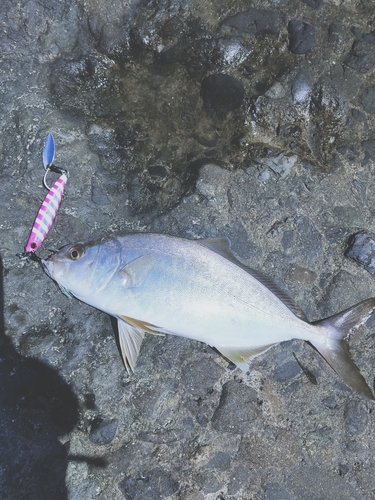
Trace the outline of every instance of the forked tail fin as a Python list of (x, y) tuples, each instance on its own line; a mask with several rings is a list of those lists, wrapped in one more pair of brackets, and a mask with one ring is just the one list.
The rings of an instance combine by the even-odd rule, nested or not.
[(317, 335), (317, 337), (310, 341), (313, 345), (348, 386), (372, 401), (375, 401), (373, 393), (350, 356), (348, 345), (344, 338), (353, 330), (365, 323), (375, 309), (375, 298), (371, 298), (361, 302), (350, 308), (329, 318), (314, 323), (315, 326), (324, 328), (324, 335)]

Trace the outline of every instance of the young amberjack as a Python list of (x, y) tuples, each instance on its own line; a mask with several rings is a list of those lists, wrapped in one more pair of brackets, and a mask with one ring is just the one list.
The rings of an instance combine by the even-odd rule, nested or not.
[(248, 370), (250, 359), (280, 342), (292, 339), (302, 339), (311, 343), (321, 354), (347, 385), (367, 398), (374, 400), (372, 392), (351, 358), (345, 336), (365, 322), (375, 309), (375, 298), (370, 298), (332, 317), (310, 324), (303, 312), (274, 284), (262, 274), (243, 265), (230, 253), (230, 243), (228, 238), (191, 240), (156, 234), (132, 234), (121, 236), (114, 236), (68, 245), (42, 262), (47, 273), (63, 290), (84, 302), (117, 318), (121, 351), (126, 368), (133, 371), (145, 332), (156, 334), (166, 333), (202, 341), (214, 347), (243, 370)]

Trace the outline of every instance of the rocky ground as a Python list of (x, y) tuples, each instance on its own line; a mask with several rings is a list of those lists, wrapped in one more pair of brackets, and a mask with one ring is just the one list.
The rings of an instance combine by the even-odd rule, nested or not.
[[(249, 266), (262, 270), (295, 299), (312, 321), (327, 316), (375, 294), (375, 169), (375, 8), (372, 0), (154, 1), (38, 0), (2, 1), (0, 6), (1, 206), (0, 227), (3, 280), (1, 284), (0, 487), (1, 499), (111, 500), (200, 499), (287, 500), (375, 500), (375, 459), (374, 406), (349, 390), (310, 346), (298, 340), (281, 344), (255, 360), (249, 374), (240, 372), (206, 345), (176, 337), (145, 337), (135, 374), (126, 374), (117, 347), (111, 318), (63, 295), (36, 263), (20, 261), (16, 254), (22, 251), (43, 196), (41, 151), (48, 131), (53, 133), (56, 141), (56, 165), (70, 169), (70, 177), (58, 217), (39, 254), (44, 257), (64, 244), (86, 237), (120, 231), (152, 231), (192, 238), (230, 236), (235, 255)], [(352, 355), (371, 387), (374, 379), (374, 321), (370, 321), (349, 339)], [(299, 364), (313, 373), (308, 378)]]

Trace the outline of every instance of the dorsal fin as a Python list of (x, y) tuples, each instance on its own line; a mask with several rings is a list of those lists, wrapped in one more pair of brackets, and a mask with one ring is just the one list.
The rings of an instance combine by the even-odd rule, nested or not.
[(283, 302), (296, 316), (305, 321), (309, 321), (308, 320), (305, 314), (285, 292), (281, 289), (269, 278), (261, 272), (248, 267), (238, 260), (231, 252), (231, 243), (229, 238), (225, 237), (218, 238), (210, 238), (197, 240), (198, 243), (206, 247), (225, 258), (245, 271), (265, 286)]

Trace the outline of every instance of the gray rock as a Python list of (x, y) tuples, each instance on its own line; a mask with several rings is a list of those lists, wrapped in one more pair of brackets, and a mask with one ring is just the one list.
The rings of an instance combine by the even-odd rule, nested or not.
[(242, 84), (238, 79), (226, 74), (213, 74), (203, 79), (201, 86), (201, 90), (200, 94), (203, 100), (204, 107), (208, 113), (219, 113), (226, 114), (236, 109), (241, 106), (244, 96), (244, 88)]
[(296, 104), (300, 104), (308, 102), (312, 88), (312, 76), (310, 72), (305, 71), (301, 71), (294, 80), (292, 84), (292, 92), (293, 102)]
[(267, 500), (291, 500), (291, 497), (287, 490), (286, 491), (284, 487), (277, 483), (270, 483), (265, 486), (265, 495), (264, 499)]
[(371, 114), (375, 114), (375, 87), (367, 87), (362, 94), (361, 98), (361, 102), (363, 109), (367, 112)]
[(288, 47), (291, 52), (297, 54), (304, 54), (311, 50), (314, 45), (315, 41), (315, 30), (313, 26), (309, 24), (299, 20), (291, 20), (288, 24), (289, 39), (288, 40)]
[[(226, 383), (223, 387), (219, 405), (214, 414), (212, 420), (212, 425), (216, 430), (239, 434), (247, 432), (254, 426), (255, 422), (260, 415), (260, 411), (257, 403), (256, 392), (252, 389), (243, 384), (233, 381)], [(237, 409), (235, 418), (234, 419), (232, 411), (234, 407)]]
[(346, 256), (354, 260), (360, 264), (371, 274), (375, 276), (375, 235), (369, 232), (363, 231), (355, 234), (350, 237), (347, 248), (345, 252)]
[(352, 435), (359, 435), (364, 433), (367, 427), (368, 423), (368, 411), (366, 407), (362, 402), (355, 401), (351, 401), (346, 405), (344, 414), (345, 422), (345, 427), (347, 432)]
[(238, 465), (233, 471), (229, 482), (228, 489), (228, 495), (234, 495), (242, 488), (246, 489), (251, 481), (254, 480), (252, 470), (248, 467), (244, 465)]
[(337, 401), (335, 397), (335, 396), (331, 395), (333, 396), (329, 396), (322, 401), (325, 406), (330, 409), (333, 409), (337, 407)]
[(231, 455), (225, 452), (218, 452), (210, 459), (204, 467), (204, 468), (218, 470), (223, 472), (226, 471), (230, 469), (231, 461)]
[(283, 23), (281, 12), (262, 9), (251, 8), (245, 11), (228, 18), (223, 23), (223, 25), (234, 28), (241, 32), (253, 34), (259, 34), (278, 33)]
[(193, 362), (184, 368), (182, 380), (186, 388), (194, 397), (203, 398), (211, 391), (213, 391), (213, 386), (215, 382), (219, 380), (223, 370), (211, 359), (205, 359), (205, 360)]
[(121, 492), (127, 500), (160, 500), (166, 498), (176, 492), (179, 488), (179, 483), (173, 476), (173, 475), (160, 469), (154, 469), (138, 477), (128, 477), (122, 480), (118, 485)]
[(222, 488), (222, 483), (211, 473), (205, 472), (197, 475), (195, 479), (199, 487), (203, 490), (204, 494), (214, 493)]
[(112, 442), (115, 436), (118, 424), (117, 419), (103, 420), (100, 416), (93, 421), (91, 425), (91, 430), (89, 438), (94, 444), (101, 445), (106, 445)]
[(354, 42), (352, 49), (343, 59), (344, 64), (348, 66), (361, 73), (366, 73), (370, 70), (375, 66), (375, 56), (374, 51), (372, 46), (360, 40)]
[(334, 474), (329, 470), (322, 467), (305, 467), (301, 470), (293, 473), (286, 477), (285, 482), (288, 487), (288, 491), (293, 494), (296, 498), (303, 498), (307, 500), (319, 500), (323, 498), (326, 500), (337, 500), (337, 498), (344, 500), (363, 500), (366, 498), (355, 488), (349, 483), (344, 481), (339, 476)]
[(301, 371), (299, 366), (297, 362), (295, 361), (289, 361), (285, 363), (284, 364), (277, 367), (274, 372), (273, 377), (277, 382), (284, 382), (293, 378)]
[[(125, 372), (110, 319), (104, 314), (64, 296), (35, 262), (20, 261), (15, 254), (22, 252), (36, 214), (45, 195), (41, 154), (47, 132), (55, 134), (57, 165), (69, 168), (70, 175), (59, 213), (38, 254), (42, 257), (70, 242), (117, 232), (154, 231), (192, 238), (230, 236), (235, 254), (246, 265), (264, 272), (293, 297), (313, 322), (375, 295), (374, 277), (343, 256), (347, 239), (360, 230), (372, 238), (375, 146), (372, 84), (375, 69), (374, 34), (369, 27), (374, 11), (373, 1), (333, 2), (283, 0), (255, 8), (235, 0), (229, 5), (186, 0), (89, 2), (65, 0), (3, 0), (0, 5), (0, 118), (1, 122), (0, 237), (3, 281), (0, 285), (0, 441), (0, 497), (5, 499), (58, 500), (153, 498), (202, 500), (207, 497), (371, 500), (375, 490), (373, 469), (375, 413), (341, 381), (320, 355), (300, 340), (280, 344), (252, 361), (250, 372), (244, 373), (204, 344), (171, 336), (145, 336), (134, 375)], [(351, 352), (370, 385), (373, 381), (372, 318), (349, 338)], [(227, 75), (230, 79), (205, 99), (214, 98), (208, 113), (200, 96), (200, 84), (212, 75)], [(287, 50), (288, 22), (292, 18), (314, 27), (294, 32), (296, 48), (311, 49), (300, 55)], [(318, 385), (310, 384), (293, 359), (292, 352), (318, 377)], [(362, 267), (371, 261), (371, 248), (358, 249)]]

